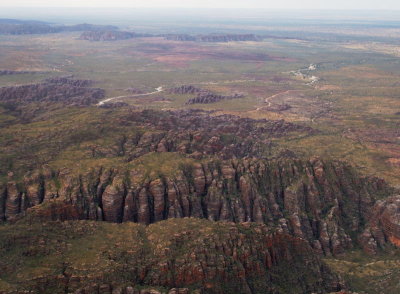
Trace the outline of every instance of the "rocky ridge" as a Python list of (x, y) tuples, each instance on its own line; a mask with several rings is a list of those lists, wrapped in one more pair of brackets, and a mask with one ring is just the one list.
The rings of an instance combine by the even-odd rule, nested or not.
[(242, 98), (245, 96), (240, 93), (235, 93), (231, 95), (220, 95), (212, 92), (212, 91), (195, 87), (191, 85), (182, 85), (182, 86), (169, 89), (168, 92), (172, 94), (178, 94), (182, 95), (191, 94), (196, 94), (196, 96), (188, 99), (186, 103), (187, 105), (194, 104), (205, 104), (214, 103), (218, 102), (222, 100), (228, 100)]
[(260, 41), (262, 38), (253, 34), (220, 34), (198, 35), (176, 34), (166, 34), (168, 35), (163, 35), (167, 40), (180, 41), (184, 41), (207, 42), (227, 42), (248, 41)]
[(7, 70), (0, 70), (0, 76), (6, 75), (10, 75), (27, 74), (34, 74), (39, 72), (33, 71), (23, 71)]
[[(4, 177), (10, 170), (20, 177), (28, 170), (34, 170), (59, 158), (61, 151), (73, 147), (81, 151), (77, 160), (88, 160), (93, 162), (105, 160), (112, 160), (127, 165), (145, 155), (158, 154), (168, 156), (172, 154), (197, 160), (217, 156), (222, 159), (242, 158), (248, 156), (263, 158), (275, 156), (279, 156), (279, 146), (273, 142), (285, 136), (289, 137), (306, 136), (315, 132), (312, 128), (282, 121), (258, 120), (243, 118), (231, 115), (218, 115), (213, 112), (206, 112), (198, 110), (168, 111), (139, 110), (122, 104), (115, 104), (100, 109), (90, 123), (82, 123), (79, 127), (58, 129), (49, 129), (41, 133), (34, 133), (28, 138), (22, 134), (17, 135), (23, 140), (17, 142), (8, 137), (4, 136), (0, 143), (3, 162), (0, 166), (0, 172)], [(36, 103), (26, 105), (26, 109), (30, 110), (37, 106), (43, 108), (42, 112), (36, 111), (31, 121), (40, 120), (49, 106), (57, 110), (63, 104), (42, 104)], [(86, 108), (81, 111), (90, 114), (91, 110)], [(28, 118), (26, 114), (20, 116), (20, 120)], [(74, 161), (67, 164), (67, 166), (75, 165)], [(44, 159), (38, 162), (37, 155)], [(105, 128), (104, 122), (109, 122)]]
[(215, 154), (222, 159), (250, 157), (258, 157), (262, 158), (268, 156), (273, 144), (271, 139), (290, 135), (292, 133), (301, 133), (310, 134), (315, 131), (311, 128), (283, 121), (257, 120), (230, 115), (213, 115), (213, 113), (199, 110), (171, 111), (162, 112), (149, 110), (139, 112), (133, 111), (120, 118), (120, 123), (124, 125), (144, 126), (146, 131), (142, 132), (127, 133), (119, 139), (114, 146), (107, 147), (103, 146), (93, 146), (92, 150), (95, 157), (112, 156), (126, 156), (128, 162), (150, 152), (178, 152), (198, 159)]
[(282, 232), (307, 240), (314, 249), (321, 254), (329, 255), (341, 253), (357, 244), (357, 238), (364, 230), (369, 215), (378, 199), (391, 192), (391, 188), (381, 179), (360, 177), (355, 170), (348, 166), (337, 162), (324, 162), (318, 159), (308, 162), (294, 161), (272, 162), (256, 159), (245, 159), (222, 162), (214, 161), (201, 164), (182, 164), (179, 172), (173, 176), (163, 176), (148, 178), (134, 170), (127, 171), (99, 168), (90, 170), (86, 174), (74, 175), (66, 170), (54, 171), (47, 169), (26, 176), (22, 183), (13, 180), (11, 175), (8, 182), (1, 189), (1, 211), (2, 219), (12, 221), (22, 215), (29, 208), (42, 203), (50, 205), (48, 209), (31, 211), (35, 218), (57, 220), (78, 219), (101, 220), (112, 222), (134, 222), (149, 224), (171, 218), (196, 217), (216, 221), (263, 223)]
[[(16, 232), (5, 227), (0, 227), (0, 255), (8, 258), (0, 258), (2, 282), (13, 290), (2, 293), (23, 293), (29, 291), (36, 293), (55, 293), (98, 294), (102, 293), (156, 294), (160, 293), (177, 294), (201, 293), (208, 294), (239, 293), (247, 294), (276, 293), (301, 293), (338, 291), (344, 287), (340, 278), (327, 267), (304, 240), (282, 233), (271, 231), (267, 226), (259, 224), (236, 224), (193, 219), (175, 219), (147, 226), (135, 224), (124, 224), (120, 225), (85, 221), (44, 223), (40, 225), (32, 222), (29, 228), (23, 224), (16, 224)], [(47, 259), (54, 271), (30, 272), (28, 264), (38, 258)], [(19, 260), (23, 266), (19, 268), (19, 275), (29, 274), (29, 278), (19, 284), (14, 282), (13, 277), (17, 276), (14, 270), (14, 260)], [(80, 259), (75, 258), (78, 249)]]
[(75, 105), (82, 106), (96, 103), (105, 96), (104, 90), (99, 88), (89, 88), (94, 82), (87, 80), (78, 80), (67, 77), (60, 77), (58, 78), (50, 78), (41, 83), (15, 86), (5, 87), (0, 87), (0, 102), (9, 105), (14, 105), (17, 107), (36, 102), (41, 103), (61, 103), (65, 105)]
[(42, 22), (34, 21), (2, 20), (4, 21), (0, 21), (0, 34), (11, 35), (43, 34), (69, 32), (91, 30), (114, 30), (118, 28), (114, 26), (107, 26), (87, 24), (80, 24), (68, 26), (54, 25)]
[(361, 244), (363, 244), (364, 251), (371, 254), (376, 254), (380, 248), (385, 248), (388, 242), (400, 248), (400, 195), (398, 195), (377, 201), (373, 207), (368, 217), (369, 222), (366, 229), (360, 237)]
[(96, 31), (87, 31), (83, 32), (79, 38), (80, 40), (97, 41), (112, 41), (123, 40), (142, 37), (148, 37), (151, 35), (144, 34), (140, 34), (133, 32), (110, 30), (105, 31), (103, 30), (98, 30)]
[(96, 41), (112, 41), (129, 39), (139, 37), (161, 37), (167, 40), (175, 41), (179, 41), (206, 42), (210, 43), (223, 42), (229, 42), (252, 41), (260, 41), (264, 38), (253, 34), (220, 34), (198, 35), (176, 34), (165, 34), (159, 35), (145, 34), (141, 34), (133, 32), (113, 30), (104, 30), (98, 29), (96, 30), (88, 30), (83, 33), (82, 34), (79, 39), (83, 40)]
[(189, 99), (186, 103), (187, 104), (203, 104), (216, 103), (223, 100), (230, 100), (235, 99), (242, 98), (245, 96), (242, 94), (236, 93), (232, 95), (228, 96), (221, 95), (215, 94), (211, 92), (206, 92), (202, 93), (198, 93), (195, 97)]
[(175, 94), (183, 94), (181, 95), (190, 94), (195, 94), (205, 92), (207, 92), (208, 91), (191, 85), (183, 85), (181, 86), (169, 89), (168, 92), (168, 93)]

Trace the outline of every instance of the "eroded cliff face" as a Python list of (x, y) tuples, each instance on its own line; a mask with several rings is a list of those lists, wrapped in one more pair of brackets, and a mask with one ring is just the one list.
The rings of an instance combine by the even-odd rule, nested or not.
[[(123, 171), (114, 169), (97, 168), (80, 175), (71, 174), (68, 170), (54, 171), (47, 169), (26, 176), (23, 182), (17, 184), (10, 175), (8, 183), (2, 187), (0, 212), (4, 220), (12, 220), (17, 218), (28, 209), (38, 218), (55, 220), (76, 219), (103, 220), (110, 222), (133, 222), (148, 224), (171, 218), (195, 217), (215, 221), (263, 223), (282, 232), (307, 240), (316, 251), (324, 255), (338, 254), (351, 247), (357, 242), (359, 234), (364, 230), (377, 200), (390, 193), (391, 189), (380, 179), (362, 177), (351, 167), (339, 162), (327, 162), (317, 159), (306, 162), (298, 160), (272, 161), (252, 159), (214, 161), (192, 164), (182, 164), (174, 176), (162, 176), (148, 179), (134, 170)], [(38, 210), (34, 208), (42, 203)]]
[(365, 251), (371, 254), (377, 253), (378, 249), (386, 247), (388, 242), (399, 248), (400, 246), (400, 195), (396, 195), (376, 202), (371, 211), (367, 217), (369, 222), (366, 229), (360, 237), (361, 243)]
[[(269, 293), (302, 293), (338, 291), (343, 288), (342, 282), (319, 258), (304, 240), (281, 232), (273, 232), (266, 225), (252, 223), (240, 224), (193, 219), (165, 220), (149, 226), (129, 223), (119, 225), (110, 223), (81, 221), (45, 223), (41, 225), (33, 224), (27, 229), (23, 223), (17, 224), (14, 231), (0, 226), (0, 253), (9, 257), (0, 259), (3, 281), (15, 293), (21, 293), (25, 290), (35, 293), (74, 293), (78, 294), (117, 293), (155, 294), (160, 293), (178, 294), (199, 293), (244, 293), (248, 294)], [(29, 262), (40, 257), (53, 271), (40, 268), (34, 272), (30, 271)], [(15, 264), (11, 261), (19, 259), (19, 276), (30, 275), (22, 284), (15, 284), (13, 278)], [(151, 287), (158, 287), (159, 291), (151, 290)]]

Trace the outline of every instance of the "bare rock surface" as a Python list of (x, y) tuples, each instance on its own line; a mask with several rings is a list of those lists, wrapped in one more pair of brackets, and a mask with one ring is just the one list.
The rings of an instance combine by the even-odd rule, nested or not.
[(385, 247), (388, 242), (399, 248), (400, 246), (400, 195), (396, 195), (376, 202), (367, 218), (369, 221), (368, 226), (360, 237), (362, 243), (365, 251), (372, 254), (377, 253), (378, 249)]
[[(42, 207), (38, 204), (52, 203), (52, 213), (41, 213), (42, 217), (50, 215), (50, 219), (57, 219), (56, 211), (62, 212), (58, 219), (68, 219), (66, 204), (76, 207), (70, 219), (104, 220), (111, 222), (134, 222), (149, 224), (172, 218), (183, 218), (188, 217), (203, 218), (214, 221), (237, 222), (253, 222), (265, 224), (282, 232), (307, 240), (314, 249), (325, 255), (339, 254), (357, 244), (358, 239), (353, 237), (363, 233), (366, 228), (365, 222), (373, 211), (382, 212), (375, 218), (384, 228), (383, 243), (389, 236), (394, 243), (399, 237), (398, 208), (395, 200), (384, 206), (377, 196), (388, 195), (392, 189), (383, 181), (376, 178), (366, 178), (359, 176), (355, 170), (341, 162), (325, 162), (319, 159), (303, 162), (298, 160), (274, 161), (247, 158), (242, 160), (212, 161), (206, 164), (183, 165), (180, 172), (174, 177), (144, 178), (140, 181), (140, 175), (116, 169), (93, 169), (82, 175), (72, 175), (67, 170), (53, 172), (51, 177), (41, 173), (25, 177), (24, 183), (18, 184), (11, 178), (2, 190), (2, 200), (5, 204), (0, 212), (4, 219), (11, 220), (18, 218), (29, 207)], [(51, 187), (54, 180), (60, 187), (54, 191)], [(54, 196), (48, 200), (48, 193)], [(43, 205), (45, 212), (49, 206)], [(58, 202), (61, 209), (56, 208)]]

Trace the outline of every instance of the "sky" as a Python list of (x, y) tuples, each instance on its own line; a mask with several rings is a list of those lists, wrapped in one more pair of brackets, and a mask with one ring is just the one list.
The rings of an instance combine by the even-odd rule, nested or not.
[(281, 9), (332, 9), (339, 10), (343, 9), (354, 10), (400, 10), (400, 0), (277, 0), (199, 0), (0, 0), (0, 7), (139, 7), (153, 7), (157, 8), (164, 7), (201, 8), (258, 8)]

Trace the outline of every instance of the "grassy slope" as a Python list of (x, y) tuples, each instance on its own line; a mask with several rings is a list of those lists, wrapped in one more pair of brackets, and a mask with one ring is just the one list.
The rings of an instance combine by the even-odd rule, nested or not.
[[(276, 245), (265, 245), (265, 227), (258, 224), (243, 225), (195, 219), (172, 219), (147, 226), (132, 223), (116, 224), (101, 222), (75, 221), (75, 222), (30, 223), (29, 218), (17, 224), (0, 226), (0, 291), (31, 290), (36, 293), (65, 293), (64, 284), (60, 281), (67, 277), (72, 278), (68, 284), (68, 292), (75, 291), (81, 278), (80, 286), (91, 283), (110, 284), (114, 286), (132, 285), (138, 288), (152, 286), (157, 286), (158, 277), (170, 278), (178, 284), (190, 285), (191, 290), (205, 287), (225, 289), (225, 292), (209, 290), (205, 293), (236, 293), (231, 290), (237, 289), (243, 281), (239, 282), (235, 280), (237, 274), (246, 275), (248, 284), (253, 286), (254, 293), (263, 293), (259, 287), (274, 287), (280, 293), (302, 293), (301, 289), (296, 283), (298, 279), (318, 284), (312, 273), (319, 270), (320, 265), (314, 256), (303, 256), (313, 266), (312, 270), (305, 265), (301, 255), (304, 248), (294, 242), (289, 245), (279, 238)], [(290, 273), (286, 262), (276, 251), (285, 249), (275, 248), (276, 264), (270, 269), (263, 273), (264, 261), (262, 254), (258, 255), (253, 248), (262, 248), (263, 252), (270, 246), (281, 246), (298, 246), (292, 256)], [(194, 274), (201, 267), (205, 272), (204, 285), (197, 282), (197, 275), (192, 279), (182, 275)], [(223, 273), (216, 276), (222, 280), (214, 280), (213, 271)], [(246, 256), (248, 265), (242, 265), (242, 256)], [(163, 274), (159, 274), (165, 270), (169, 275), (178, 275), (173, 278)], [(238, 257), (232, 256), (232, 251), (232, 247)], [(271, 275), (271, 281), (267, 282), (269, 271)], [(249, 239), (256, 243), (249, 245)], [(237, 242), (243, 246), (237, 247)]]
[(342, 275), (352, 289), (359, 293), (379, 293), (392, 294), (399, 293), (400, 289), (400, 286), (398, 278), (400, 274), (400, 256), (399, 250), (388, 249), (386, 253), (382, 253), (377, 256), (371, 257), (360, 251), (355, 251), (349, 252), (344, 255), (337, 258), (333, 258), (325, 259), (325, 262), (333, 269)]

